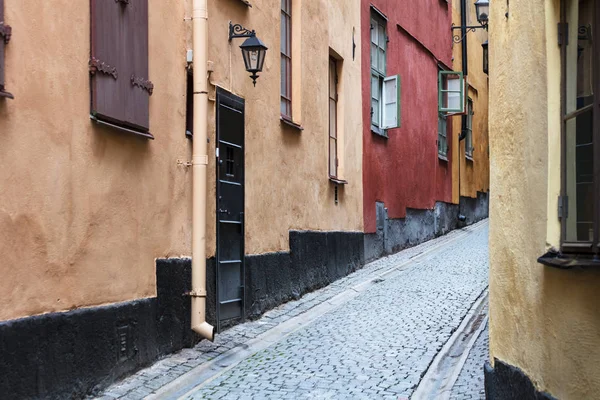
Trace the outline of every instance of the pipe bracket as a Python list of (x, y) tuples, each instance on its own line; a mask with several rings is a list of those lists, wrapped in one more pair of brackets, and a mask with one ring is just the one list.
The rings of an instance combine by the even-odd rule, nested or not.
[(191, 297), (207, 297), (207, 291), (204, 289), (199, 289), (197, 290), (192, 290), (186, 293), (186, 295), (188, 295)]

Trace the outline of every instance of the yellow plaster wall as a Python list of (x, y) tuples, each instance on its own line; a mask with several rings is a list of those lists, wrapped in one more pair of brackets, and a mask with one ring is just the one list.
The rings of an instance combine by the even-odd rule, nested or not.
[[(481, 45), (488, 37), (488, 33), (484, 29), (479, 29), (474, 32), (467, 32), (468, 72), (467, 80), (469, 84), (468, 96), (473, 100), (473, 145), (474, 149), (472, 160), (465, 158), (465, 140), (459, 142), (458, 137), (461, 131), (461, 116), (451, 116), (453, 132), (451, 142), (452, 149), (453, 189), (453, 203), (459, 203), (459, 161), (460, 163), (460, 196), (476, 198), (478, 191), (486, 193), (489, 189), (489, 151), (488, 128), (488, 75), (483, 72), (483, 50)], [(453, 70), (462, 72), (462, 44), (453, 44)], [(453, 24), (461, 26), (461, 0), (452, 0), (452, 12)], [(474, 2), (467, 0), (468, 12), (467, 25), (478, 25), (475, 9)], [(453, 34), (458, 35), (461, 30), (456, 30)]]
[(5, 21), (13, 27), (13, 36), (6, 50), (7, 89), (15, 95), (15, 100), (0, 100), (0, 252), (3, 258), (0, 283), (0, 320), (47, 312), (155, 296), (155, 257), (190, 255), (191, 241), (191, 171), (176, 164), (177, 160), (190, 158), (190, 143), (185, 137), (185, 43), (184, 4), (178, 0), (150, 0), (149, 21), (149, 72), (156, 89), (150, 99), (150, 128), (157, 140), (152, 141), (96, 126), (90, 119), (89, 77), (88, 73), (90, 22), (89, 1), (55, 0), (5, 0)]
[[(280, 118), (280, 0), (251, 0), (252, 8), (248, 8), (240, 1), (209, 0), (209, 59), (214, 62), (214, 71), (211, 75), (212, 83), (243, 97), (246, 105), (246, 254), (253, 254), (289, 250), (289, 229), (362, 231), (362, 141), (360, 55), (360, 0), (292, 0), (293, 117), (305, 130), (300, 131), (282, 124)], [(343, 58), (340, 77), (339, 122), (340, 136), (339, 153), (342, 178), (349, 182), (345, 187), (340, 186), (338, 206), (334, 202), (334, 186), (328, 179), (328, 63), (330, 49)], [(256, 31), (258, 36), (268, 47), (264, 69), (254, 87), (244, 67), (239, 46), (244, 39), (237, 39), (228, 44), (227, 29), (229, 20)], [(215, 181), (214, 155), (215, 118), (213, 101), (209, 114), (209, 183)], [(207, 226), (208, 256), (213, 255), (215, 246), (215, 226), (213, 222)], [(208, 220), (215, 221), (215, 187), (211, 185), (208, 201)], [(353, 30), (356, 43), (356, 57), (352, 60), (352, 40)], [(211, 98), (215, 86), (211, 86)]]
[(490, 250), (490, 356), (522, 369), (538, 387), (561, 399), (595, 399), (600, 391), (600, 373), (597, 361), (600, 356), (600, 316), (597, 297), (600, 290), (600, 270), (556, 270), (537, 263), (536, 259), (559, 240), (555, 197), (560, 188), (560, 110), (560, 67), (556, 28), (559, 2), (555, 0), (535, 0), (528, 2), (510, 2), (510, 18), (505, 18), (506, 7), (504, 3), (493, 3), (490, 27), (490, 147), (491, 151)]

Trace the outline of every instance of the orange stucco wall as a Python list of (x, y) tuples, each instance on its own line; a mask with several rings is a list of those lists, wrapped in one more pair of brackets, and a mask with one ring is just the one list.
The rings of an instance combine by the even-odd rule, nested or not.
[[(479, 29), (474, 32), (467, 32), (468, 74), (467, 80), (469, 85), (468, 96), (473, 102), (473, 155), (472, 159), (465, 158), (465, 139), (459, 142), (458, 137), (461, 131), (461, 116), (451, 116), (453, 126), (452, 149), (458, 148), (460, 152), (453, 152), (453, 197), (453, 202), (457, 203), (459, 199), (459, 174), (460, 176), (460, 196), (476, 198), (478, 191), (483, 192), (489, 191), (489, 146), (488, 123), (488, 92), (489, 86), (488, 75), (483, 72), (483, 56), (482, 43), (486, 41), (488, 37), (487, 31)], [(453, 70), (462, 71), (462, 44), (453, 44)], [(461, 26), (461, 0), (452, 0), (452, 18), (454, 25)], [(467, 0), (468, 12), (467, 25), (478, 25), (475, 9), (474, 2)], [(453, 34), (458, 35), (461, 30), (456, 30)]]
[(191, 171), (177, 165), (177, 160), (190, 158), (190, 142), (185, 137), (185, 43), (184, 4), (178, 0), (150, 0), (149, 21), (149, 60), (150, 80), (156, 85), (150, 100), (150, 128), (157, 140), (152, 141), (97, 126), (89, 119), (90, 103), (88, 68), (90, 19), (89, 2), (64, 0), (5, 0), (5, 21), (13, 27), (13, 36), (6, 48), (6, 69), (7, 89), (15, 95), (15, 100), (0, 100), (0, 252), (3, 256), (0, 284), (0, 320), (47, 312), (128, 300), (155, 295), (155, 257), (189, 255), (191, 247)]
[[(191, 169), (177, 163), (191, 159), (191, 142), (185, 137), (186, 93), (186, 50), (191, 48), (191, 0), (149, 0), (149, 77), (155, 86), (150, 101), (150, 130), (156, 139), (152, 141), (95, 125), (90, 119), (89, 67), (90, 2), (66, 0), (5, 0), (6, 22), (13, 27), (13, 37), (6, 49), (7, 89), (15, 95), (15, 100), (0, 100), (0, 252), (3, 256), (0, 284), (0, 320), (155, 296), (155, 257), (191, 256)], [(215, 69), (209, 80), (246, 99), (246, 254), (287, 250), (289, 229), (362, 231), (361, 129), (359, 0), (313, 1), (293, 1), (297, 21), (294, 27), (294, 116), (304, 129), (301, 133), (282, 125), (279, 118), (279, 0), (253, 0), (251, 9), (242, 2), (209, 0), (209, 57)], [(334, 200), (334, 185), (328, 180), (328, 60), (330, 49), (342, 59), (339, 107), (340, 144), (339, 151), (341, 174), (349, 183), (340, 188), (338, 205)], [(238, 40), (228, 44), (228, 24), (230, 20), (254, 29), (269, 48), (263, 73), (254, 88), (243, 64)], [(214, 100), (209, 105), (209, 152), (207, 212), (207, 256), (215, 255), (215, 215)], [(351, 56), (353, 31), (357, 47), (354, 61)], [(215, 86), (210, 85), (210, 97), (214, 99)]]

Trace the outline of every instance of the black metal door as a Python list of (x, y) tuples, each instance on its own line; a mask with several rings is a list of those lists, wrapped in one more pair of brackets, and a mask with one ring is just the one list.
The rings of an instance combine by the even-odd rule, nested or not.
[(217, 231), (216, 271), (217, 287), (217, 306), (218, 332), (222, 325), (237, 319), (244, 320), (244, 196), (244, 100), (224, 90), (217, 88), (216, 101), (217, 105), (216, 116), (217, 156), (217, 199), (216, 203)]

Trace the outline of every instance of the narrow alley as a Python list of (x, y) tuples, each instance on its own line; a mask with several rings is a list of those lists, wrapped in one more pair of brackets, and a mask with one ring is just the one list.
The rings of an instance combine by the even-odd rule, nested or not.
[(99, 398), (105, 399), (170, 398), (200, 399), (285, 398), (483, 398), (483, 363), (487, 356), (487, 328), (488, 224), (487, 220), (369, 264), (362, 269), (318, 291), (305, 295), (299, 300), (285, 304), (265, 314), (261, 319), (236, 326), (218, 335), (214, 343), (203, 341), (193, 349), (185, 349), (107, 389)]

